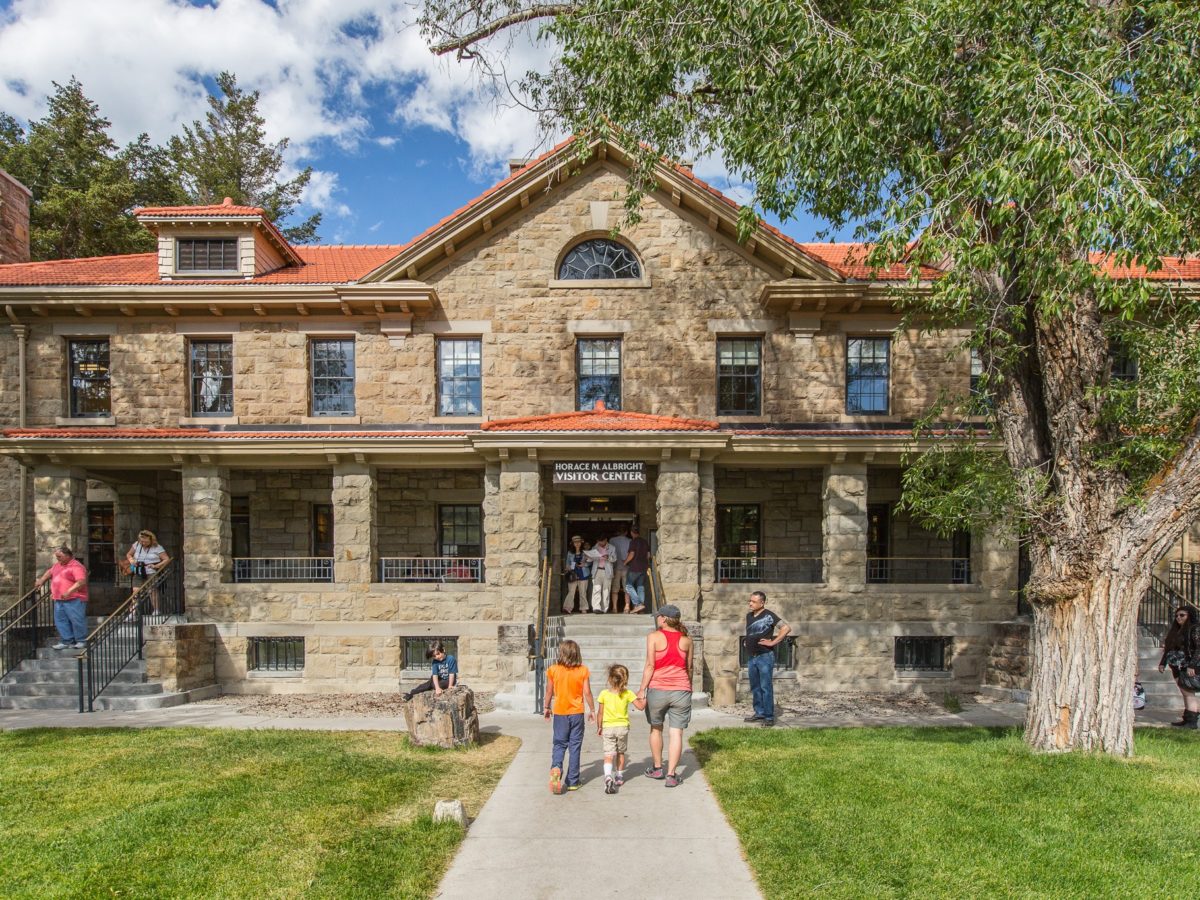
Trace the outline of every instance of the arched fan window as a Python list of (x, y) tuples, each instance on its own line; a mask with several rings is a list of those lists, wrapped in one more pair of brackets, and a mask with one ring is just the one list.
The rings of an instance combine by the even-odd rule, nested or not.
[(583, 241), (572, 248), (564, 257), (559, 267), (558, 280), (637, 279), (641, 278), (640, 266), (633, 252), (623, 245), (610, 239), (595, 238)]

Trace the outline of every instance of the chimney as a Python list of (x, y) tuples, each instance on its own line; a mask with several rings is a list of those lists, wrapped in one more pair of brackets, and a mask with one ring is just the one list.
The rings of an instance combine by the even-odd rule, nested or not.
[(527, 157), (523, 158), (511, 158), (508, 163), (510, 173), (510, 177), (525, 167), (530, 163), (531, 159), (532, 158)]
[(0, 169), (0, 264), (27, 262), (30, 260), (30, 211), (31, 191), (5, 171)]

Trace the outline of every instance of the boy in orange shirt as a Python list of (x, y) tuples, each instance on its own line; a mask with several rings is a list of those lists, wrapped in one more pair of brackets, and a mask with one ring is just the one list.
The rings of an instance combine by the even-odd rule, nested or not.
[(587, 667), (582, 665), (580, 647), (574, 640), (564, 640), (559, 645), (557, 662), (548, 669), (544, 708), (544, 718), (552, 719), (553, 735), (552, 764), (550, 772), (550, 790), (556, 794), (561, 794), (564, 786), (562, 773), (564, 754), (570, 751), (565, 790), (574, 791), (580, 787), (580, 757), (584, 732), (584, 702), (588, 707), (587, 720), (594, 721), (594, 703), (589, 681), (590, 674)]

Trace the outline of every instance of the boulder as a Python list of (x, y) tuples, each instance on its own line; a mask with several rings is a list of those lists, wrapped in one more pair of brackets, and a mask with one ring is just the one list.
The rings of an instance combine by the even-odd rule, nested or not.
[(447, 749), (478, 744), (480, 735), (478, 715), (475, 707), (473, 691), (463, 686), (456, 686), (437, 696), (431, 691), (418, 694), (403, 705), (408, 735), (412, 743), (421, 746), (435, 746)]
[(433, 817), (434, 822), (450, 821), (456, 823), (465, 829), (469, 826), (468, 819), (463, 802), (456, 799), (454, 800), (440, 800), (436, 802)]

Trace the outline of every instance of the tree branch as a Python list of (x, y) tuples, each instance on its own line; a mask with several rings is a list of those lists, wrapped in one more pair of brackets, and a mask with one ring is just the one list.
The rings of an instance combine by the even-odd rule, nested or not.
[(575, 5), (567, 2), (558, 4), (537, 4), (525, 10), (519, 11), (491, 20), (465, 36), (454, 38), (431, 46), (431, 51), (436, 55), (443, 55), (456, 50), (460, 56), (473, 55), (469, 49), (472, 44), (489, 37), (511, 26), (541, 18), (551, 18), (574, 11)]

